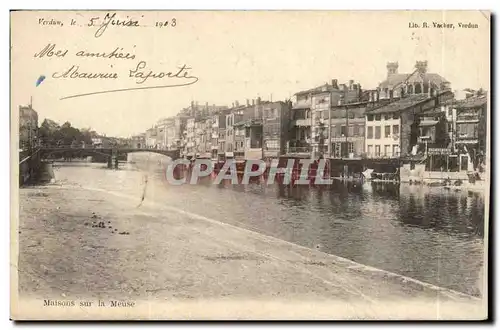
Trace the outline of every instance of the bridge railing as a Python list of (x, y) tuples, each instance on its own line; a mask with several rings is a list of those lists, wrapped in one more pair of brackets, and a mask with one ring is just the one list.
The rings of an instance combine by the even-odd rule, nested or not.
[(128, 150), (150, 150), (153, 152), (157, 151), (161, 151), (174, 152), (180, 150), (178, 149), (171, 149), (149, 148), (141, 148), (125, 146), (108, 146), (106, 147), (98, 146), (66, 145), (42, 145), (41, 144), (40, 149), (63, 149), (94, 150), (105, 149)]

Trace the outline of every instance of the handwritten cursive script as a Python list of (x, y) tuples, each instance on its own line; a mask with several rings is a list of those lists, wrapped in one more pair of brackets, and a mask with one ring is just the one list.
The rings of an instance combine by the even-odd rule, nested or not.
[[(143, 85), (150, 81), (155, 80), (169, 81), (169, 83), (153, 86), (125, 88), (72, 95), (61, 98), (66, 99), (84, 96), (107, 93), (136, 90), (186, 86), (194, 84), (200, 79), (196, 76), (191, 74), (192, 68), (185, 64), (176, 68), (175, 70), (154, 70), (149, 68), (146, 61), (140, 60), (133, 68), (129, 69), (127, 78), (132, 79), (138, 85)], [(73, 64), (66, 69), (52, 73), (52, 79), (59, 79), (82, 80), (116, 80), (122, 76), (113, 69), (113, 64), (110, 64), (110, 70), (106, 72), (102, 70), (90, 72), (80, 68), (80, 64)], [(93, 52), (84, 50), (80, 50), (72, 54), (78, 58), (85, 58), (105, 61), (108, 60), (134, 60), (137, 56), (131, 52), (127, 52), (121, 47), (116, 47), (112, 51), (102, 52), (103, 51)], [(34, 57), (40, 59), (50, 59), (65, 58), (69, 52), (67, 49), (57, 49), (55, 44), (48, 43), (40, 52), (34, 54)]]
[[(142, 84), (151, 79), (168, 79), (173, 82), (155, 86), (136, 87), (110, 90), (71, 95), (62, 98), (60, 100), (78, 97), (99, 94), (146, 89), (153, 89), (173, 87), (178, 87), (191, 85), (197, 82), (199, 78), (189, 73), (190, 67), (184, 64), (175, 71), (165, 72), (155, 72), (149, 69), (146, 70), (147, 63), (144, 61), (140, 61), (135, 68), (129, 71), (128, 78), (132, 78), (135, 79), (136, 84)], [(118, 79), (119, 77), (118, 72), (84, 72), (80, 70), (80, 66), (76, 65), (72, 65), (70, 68), (61, 72), (56, 72), (51, 75), (55, 79), (76, 79), (99, 80), (105, 79), (110, 80)]]
[[(116, 13), (111, 14), (107, 13), (104, 18), (103, 21), (98, 28), (95, 34), (95, 37), (98, 38), (103, 35), (103, 34), (111, 24), (113, 26), (130, 27), (139, 27), (139, 21), (131, 19), (127, 16), (127, 20), (121, 20), (116, 17)], [(95, 17), (90, 19), (88, 27), (97, 26), (97, 23), (100, 17)]]
[(158, 72), (156, 73), (151, 70), (147, 71), (143, 71), (147, 65), (145, 61), (142, 61), (137, 64), (135, 70), (129, 70), (129, 77), (136, 78), (136, 84), (142, 84), (150, 78), (158, 79), (167, 78), (184, 78), (195, 82), (199, 79), (197, 77), (189, 75), (189, 71), (191, 68), (184, 65), (180, 67), (178, 71), (174, 72)]

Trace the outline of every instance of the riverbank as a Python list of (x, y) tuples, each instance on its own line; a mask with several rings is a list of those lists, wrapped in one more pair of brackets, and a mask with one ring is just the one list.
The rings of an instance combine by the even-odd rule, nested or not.
[[(42, 307), (42, 299), (115, 299), (135, 301), (137, 306), (126, 311), (116, 311), (113, 317), (185, 318), (328, 318), (463, 319), (484, 317), (485, 312), (479, 299), (370, 267), (361, 265), (348, 260), (230, 225), (182, 210), (146, 200), (141, 204), (141, 195), (134, 196), (59, 181), (55, 184), (23, 188), (20, 192), (19, 261), (19, 290), (21, 299), (43, 318), (50, 310)], [(82, 310), (59, 310), (61, 318), (70, 319)], [(90, 317), (104, 317), (98, 309), (87, 309), (85, 316)]]

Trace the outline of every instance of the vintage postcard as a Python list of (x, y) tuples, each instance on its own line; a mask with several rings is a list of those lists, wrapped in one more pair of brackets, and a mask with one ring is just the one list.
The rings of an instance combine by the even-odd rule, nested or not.
[(490, 180), (490, 11), (11, 11), (11, 319), (20, 320), (483, 320), (488, 317), (488, 224)]

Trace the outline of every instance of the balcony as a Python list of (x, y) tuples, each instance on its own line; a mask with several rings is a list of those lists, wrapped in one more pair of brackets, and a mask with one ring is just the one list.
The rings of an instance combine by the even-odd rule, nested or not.
[(382, 153), (366, 153), (365, 157), (371, 159), (390, 159), (399, 158), (400, 156), (400, 152), (391, 152), (385, 153), (385, 154), (381, 152)]
[(303, 119), (296, 119), (291, 121), (291, 126), (303, 126), (303, 127), (307, 126), (311, 126), (311, 118), (305, 118)]
[(458, 123), (478, 123), (479, 121), (479, 116), (477, 115), (458, 115), (456, 121)]
[(417, 142), (420, 143), (432, 143), (433, 141), (432, 137), (429, 135), (423, 135), (425, 136), (420, 136), (417, 138)]
[(457, 134), (456, 139), (456, 143), (471, 144), (476, 144), (480, 141), (478, 141), (478, 136), (473, 134), (468, 134), (464, 133), (462, 134)]
[(315, 125), (320, 125), (325, 124), (325, 120), (323, 118), (317, 117), (316, 117), (314, 121), (315, 123)]
[(294, 153), (299, 153), (297, 154), (306, 153), (310, 153), (312, 152), (312, 148), (311, 146), (307, 146), (305, 147), (289, 147), (287, 151), (287, 153), (293, 154)]

